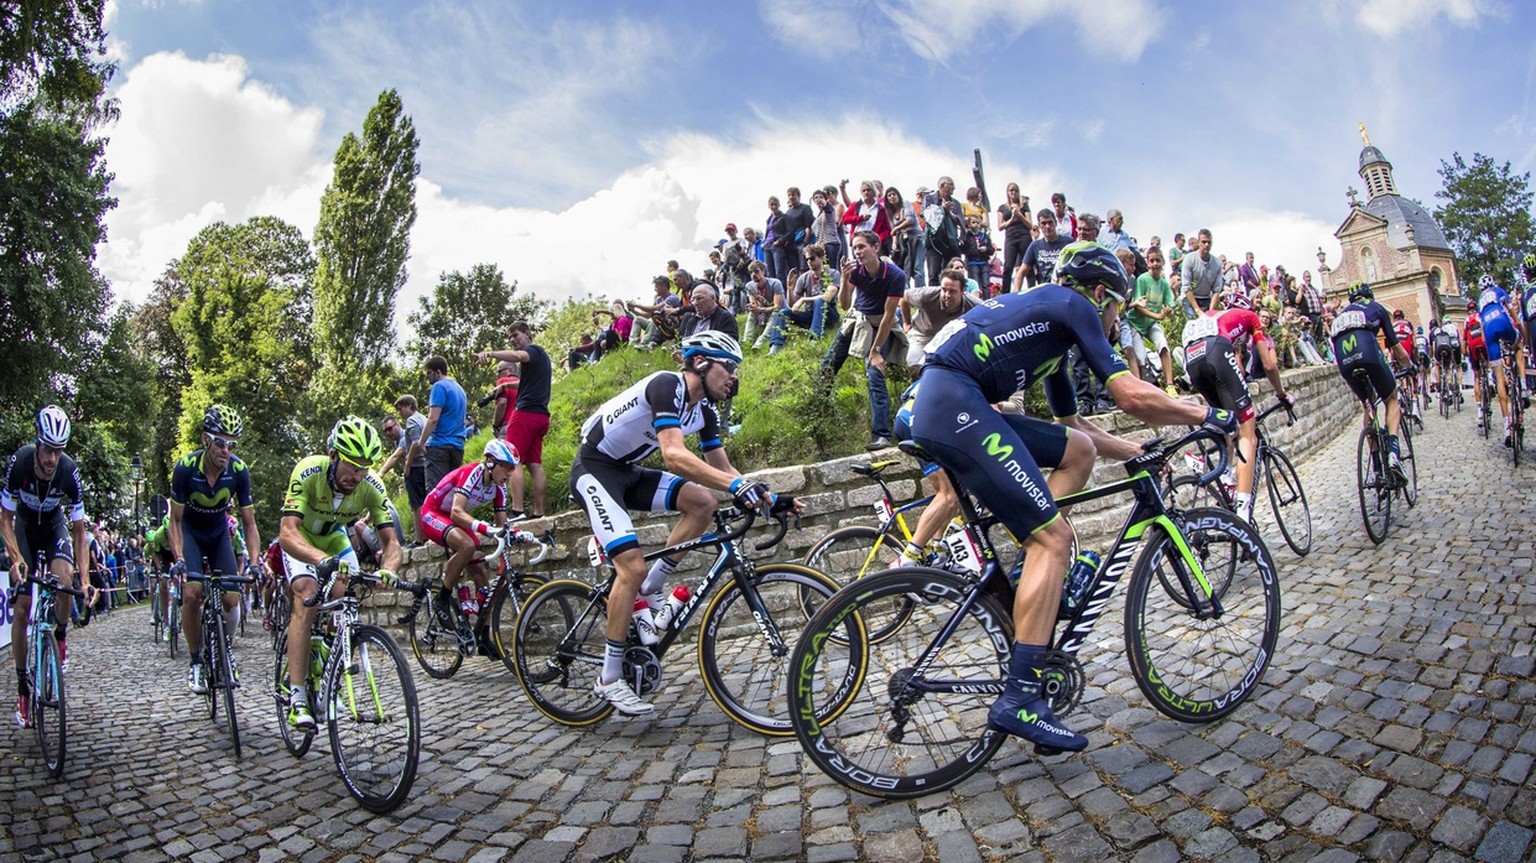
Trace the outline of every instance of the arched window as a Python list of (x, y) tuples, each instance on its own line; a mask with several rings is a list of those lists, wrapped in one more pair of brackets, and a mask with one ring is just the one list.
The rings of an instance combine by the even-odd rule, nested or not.
[(1378, 276), (1374, 253), (1369, 246), (1363, 246), (1360, 253), (1362, 269), (1365, 281), (1370, 282), (1377, 282)]
[(1438, 292), (1442, 284), (1442, 272), (1439, 267), (1433, 267), (1428, 276), (1428, 285), (1431, 290)]

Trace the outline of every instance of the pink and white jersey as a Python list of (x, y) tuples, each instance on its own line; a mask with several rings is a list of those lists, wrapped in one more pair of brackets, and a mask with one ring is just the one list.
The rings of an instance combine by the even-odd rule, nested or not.
[(435, 512), (446, 518), (451, 515), (454, 493), (462, 493), (467, 497), (466, 508), (471, 509), (488, 502), (492, 503), (494, 511), (500, 512), (505, 510), (505, 487), (492, 483), (490, 470), (486, 469), (484, 463), (477, 461), (460, 467), (444, 476), (423, 502), (422, 513)]

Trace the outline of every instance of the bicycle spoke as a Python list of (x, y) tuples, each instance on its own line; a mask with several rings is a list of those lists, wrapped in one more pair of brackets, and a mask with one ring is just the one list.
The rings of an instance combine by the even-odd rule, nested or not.
[(404, 801), (414, 780), (419, 755), (420, 735), (416, 690), (403, 655), (383, 629), (361, 625), (351, 632), (351, 652), (347, 657), (333, 657), (327, 669), (325, 712), (335, 763), (350, 792), (371, 812), (388, 812)]

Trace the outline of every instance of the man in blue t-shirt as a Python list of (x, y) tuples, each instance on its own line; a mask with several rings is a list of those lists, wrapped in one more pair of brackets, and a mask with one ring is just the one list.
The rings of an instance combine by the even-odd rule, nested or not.
[(839, 306), (846, 310), (852, 304), (853, 313), (848, 315), (822, 362), (821, 369), (823, 380), (829, 383), (836, 375), (849, 355), (865, 359), (870, 409), (870, 451), (890, 446), (890, 400), (884, 372), (886, 357), (892, 348), (895, 316), (907, 284), (907, 276), (900, 268), (880, 258), (880, 239), (872, 230), (855, 231), (851, 244), (853, 258), (843, 263)]
[(431, 385), (428, 416), (422, 435), (425, 458), (426, 488), (430, 491), (448, 473), (462, 465), (466, 435), (467, 398), (461, 386), (448, 375), (446, 358), (434, 355), (426, 362), (426, 375)]

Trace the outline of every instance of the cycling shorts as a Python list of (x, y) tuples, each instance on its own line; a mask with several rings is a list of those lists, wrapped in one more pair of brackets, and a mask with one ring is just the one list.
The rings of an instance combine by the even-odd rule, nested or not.
[(686, 481), (668, 472), (598, 459), (578, 457), (571, 467), (569, 486), (572, 495), (586, 511), (595, 537), (610, 559), (626, 551), (640, 547), (628, 510), (651, 512), (676, 511), (678, 496)]
[(1000, 413), (991, 406), (974, 377), (955, 370), (931, 365), (923, 371), (923, 385), (914, 402), (912, 424), (913, 439), (923, 446), (929, 455), (957, 474), (960, 482), (1000, 519), (1016, 539), (1023, 540), (1060, 517), (1039, 466), (1058, 467), (1065, 455), (1070, 430), (1060, 424), (1021, 415)]
[(1374, 397), (1384, 402), (1395, 395), (1396, 380), (1377, 342), (1370, 338), (1358, 339), (1358, 347), (1354, 352), (1338, 354), (1337, 365), (1346, 383), (1357, 398), (1368, 402)]
[[(918, 382), (914, 381), (901, 396), (902, 403), (892, 423), (892, 431), (896, 442), (912, 440), (911, 422), (912, 416), (912, 405), (918, 386)], [(919, 459), (922, 477), (926, 477), (939, 470), (939, 466), (931, 460), (925, 459)]]
[(1502, 353), (1507, 347), (1512, 349), (1516, 343), (1518, 336), (1512, 322), (1508, 318), (1500, 317), (1485, 323), (1484, 328), (1484, 337), (1488, 361), (1498, 362), (1502, 357)]
[(420, 513), (418, 519), (419, 535), (424, 539), (447, 549), (447, 542), (446, 537), (449, 530), (455, 527), (450, 517), (429, 509), (424, 508)]
[(1469, 345), (1469, 358), (1475, 370), (1487, 364), (1489, 355), (1485, 344), (1478, 344), (1476, 345)]
[(1237, 414), (1239, 422), (1246, 422), (1256, 417), (1256, 412), (1248, 387), (1245, 382), (1235, 348), (1231, 341), (1221, 336), (1212, 336), (1186, 346), (1185, 365), (1192, 386), (1210, 406), (1230, 410)]
[[(306, 578), (318, 580), (315, 565), (301, 561), (283, 551), (282, 556), (282, 571), (290, 583)], [(354, 570), (358, 568), (358, 560), (355, 552), (348, 543), (344, 550), (331, 554)]]
[(1435, 349), (1435, 357), (1436, 361), (1446, 364), (1450, 364), (1454, 362), (1457, 351), (1453, 348), (1449, 346), (1440, 346)]
[[(36, 565), (39, 554), (43, 557), (45, 565), (55, 560), (62, 560), (73, 566), (73, 547), (67, 519), (62, 508), (55, 509), (39, 520), (35, 513), (18, 508), (14, 521), (16, 538), (21, 555), (30, 573)], [(11, 587), (16, 588), (15, 569), (10, 573)], [(20, 591), (13, 590), (10, 601), (13, 606)]]
[(280, 581), (286, 581), (287, 579), (283, 553), (279, 541), (273, 541), (268, 546), (263, 557), (263, 564), (266, 572), (272, 577)]
[[(226, 575), (238, 575), (237, 564), (230, 535), (226, 526), (222, 521), (208, 529), (193, 529), (187, 521), (182, 521), (182, 552), (188, 574), (203, 575), (205, 558), (211, 571)], [(225, 592), (239, 592), (240, 585), (232, 584), (224, 587)]]

